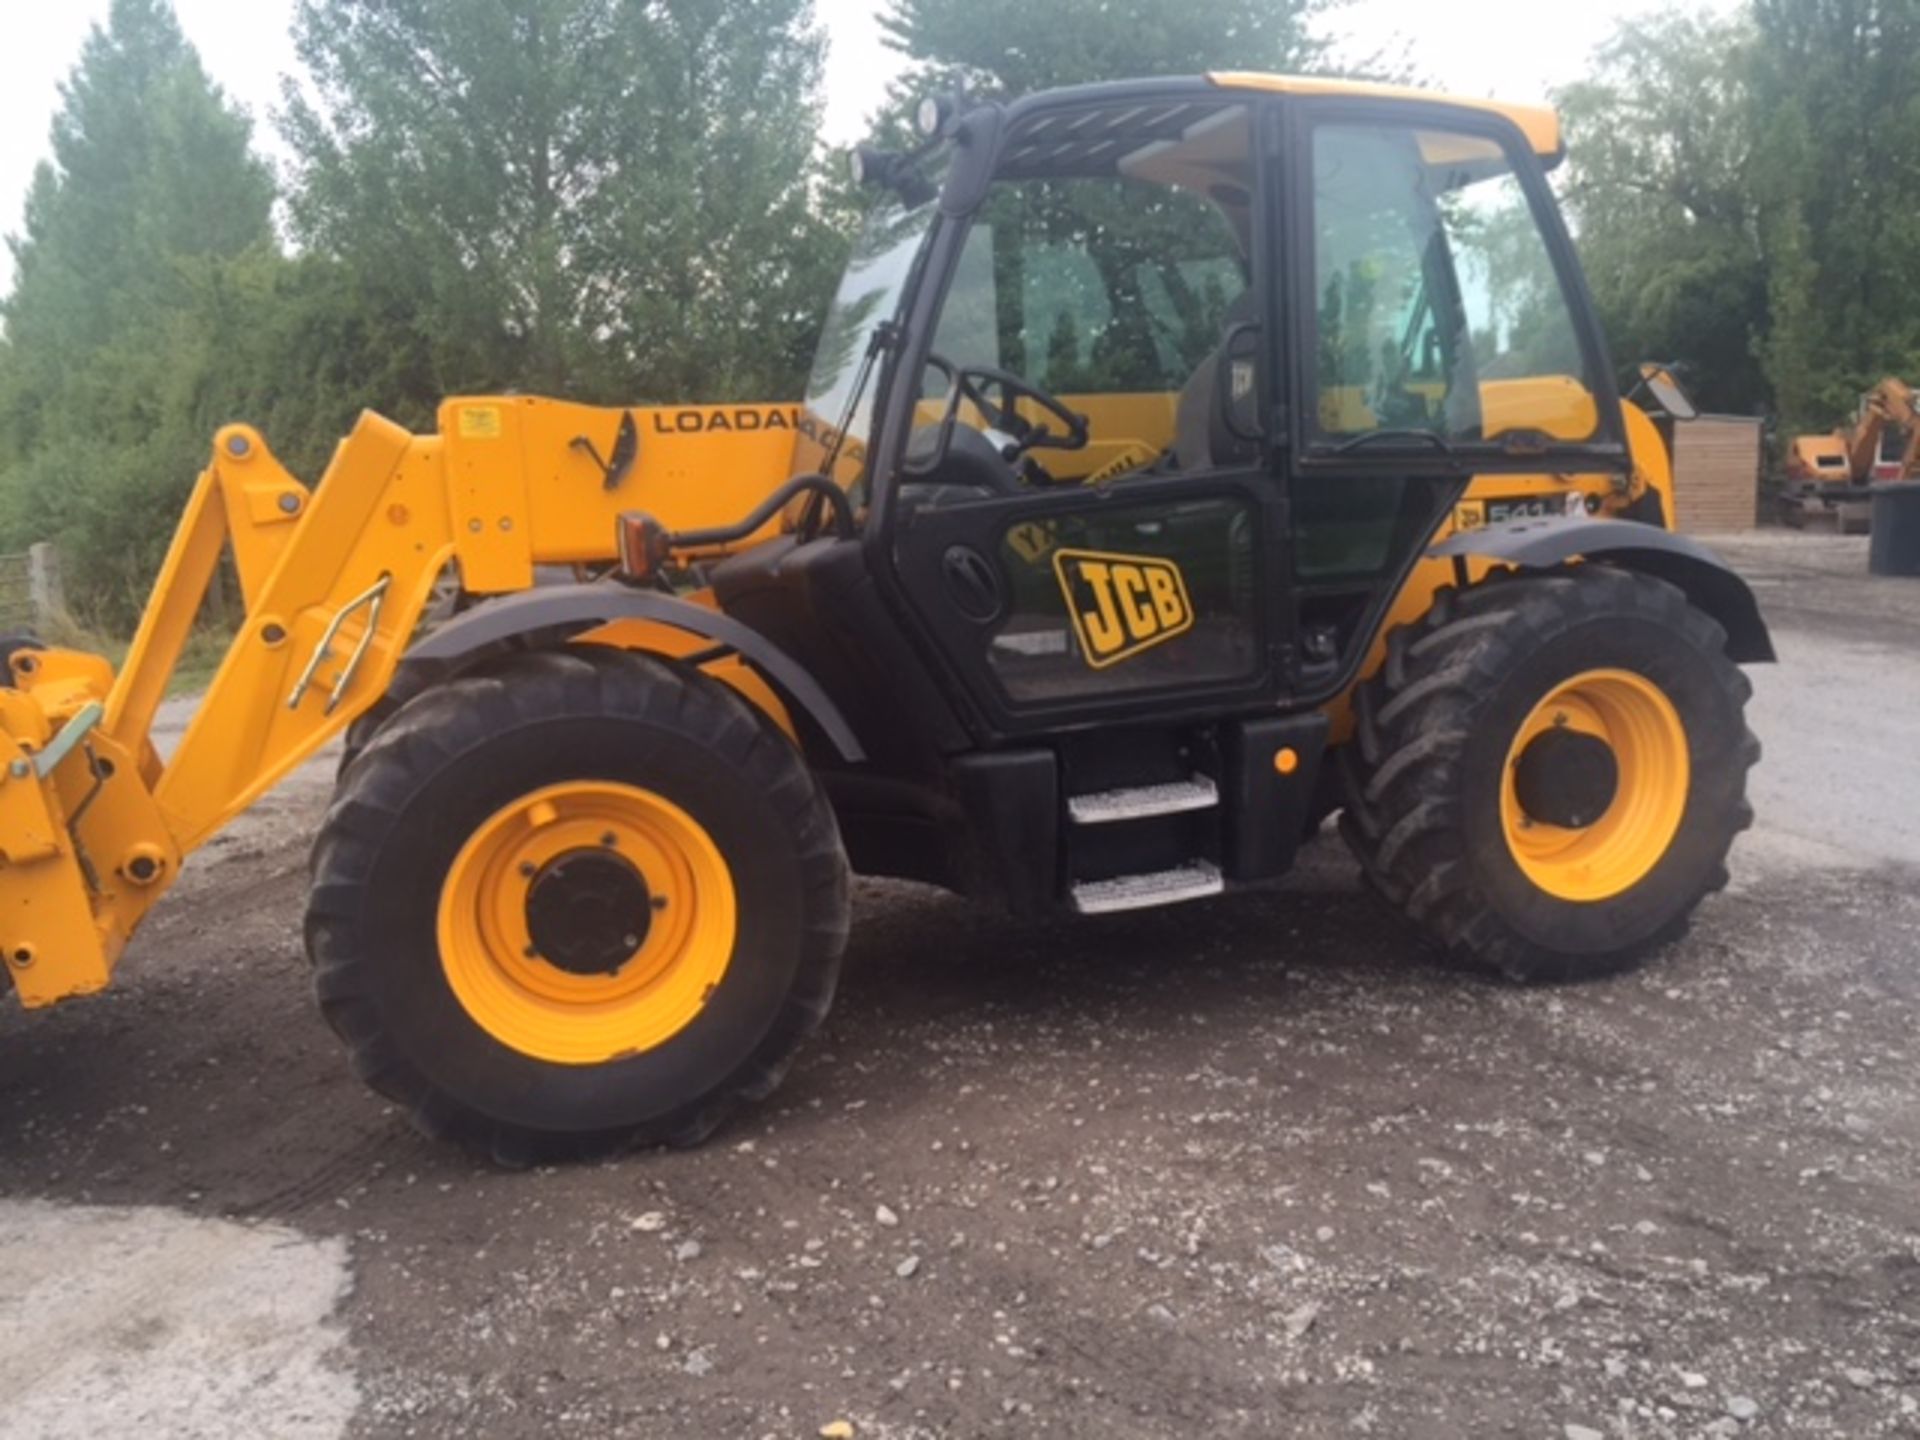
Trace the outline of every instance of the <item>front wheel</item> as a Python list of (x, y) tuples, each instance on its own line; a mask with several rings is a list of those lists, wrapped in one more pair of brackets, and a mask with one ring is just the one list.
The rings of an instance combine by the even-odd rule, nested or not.
[(1681, 932), (1701, 898), (1724, 885), (1729, 845), (1753, 819), (1744, 784), (1760, 748), (1743, 720), (1750, 683), (1725, 655), (1725, 632), (1676, 588), (1656, 578), (1589, 564), (1540, 575), (1501, 575), (1464, 590), (1442, 590), (1424, 620), (1390, 635), (1386, 665), (1355, 695), (1356, 735), (1343, 749), (1344, 834), (1376, 887), (1457, 958), (1524, 980), (1579, 979), (1624, 969)]
[(848, 872), (830, 807), (795, 749), (724, 686), (664, 663), (586, 645), (519, 656), (416, 696), (383, 725), (346, 773), (315, 848), (307, 934), (321, 1004), (363, 1080), (405, 1107), (418, 1126), (518, 1163), (639, 1143), (697, 1143), (739, 1102), (766, 1095), (830, 1003), (848, 930)]

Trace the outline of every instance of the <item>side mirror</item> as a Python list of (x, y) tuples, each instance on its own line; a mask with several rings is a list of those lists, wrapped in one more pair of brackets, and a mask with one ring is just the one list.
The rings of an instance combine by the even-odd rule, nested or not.
[(1644, 388), (1658, 407), (1674, 420), (1689, 421), (1698, 417), (1698, 409), (1669, 367), (1655, 362), (1644, 362), (1639, 367), (1640, 382), (1636, 389)]

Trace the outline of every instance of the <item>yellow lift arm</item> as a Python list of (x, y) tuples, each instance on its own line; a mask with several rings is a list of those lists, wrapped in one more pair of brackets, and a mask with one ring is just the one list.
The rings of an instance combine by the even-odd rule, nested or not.
[[(454, 565), (465, 591), (494, 595), (531, 587), (536, 564), (598, 564), (614, 558), (617, 514), (643, 507), (672, 530), (721, 525), (752, 509), (788, 472), (799, 414), (791, 405), (605, 409), (533, 397), (466, 397), (442, 404), (437, 435), (416, 435), (370, 412), (362, 416), (313, 490), (290, 475), (250, 426), (221, 429), (175, 534), (127, 657), (116, 677), (105, 658), (65, 649), (15, 651), (11, 688), (0, 688), (0, 949), (21, 1001), (30, 1008), (103, 988), (132, 930), (179, 873), (182, 859), (365, 712), (385, 693), (443, 570)], [(176, 750), (163, 762), (151, 739), (152, 724), (227, 546), (231, 546), (246, 616)]]

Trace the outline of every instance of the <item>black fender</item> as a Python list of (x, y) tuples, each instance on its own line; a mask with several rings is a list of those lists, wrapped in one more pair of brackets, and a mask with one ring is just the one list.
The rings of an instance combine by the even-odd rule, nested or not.
[(610, 583), (545, 586), (483, 602), (439, 626), (407, 652), (405, 663), (456, 671), (465, 658), (496, 649), (517, 637), (538, 632), (561, 636), (620, 619), (644, 619), (702, 637), (736, 653), (756, 668), (786, 702), (804, 712), (847, 764), (865, 760), (863, 748), (837, 706), (809, 671), (754, 629), (722, 613), (658, 592), (633, 589)]
[(1678, 586), (1695, 606), (1714, 618), (1727, 631), (1727, 656), (1740, 664), (1773, 662), (1777, 656), (1753, 592), (1746, 582), (1709, 548), (1686, 536), (1632, 520), (1555, 517), (1510, 521), (1457, 532), (1427, 552), (1432, 557), (1493, 560), (1526, 569), (1546, 569), (1580, 557), (1652, 575)]

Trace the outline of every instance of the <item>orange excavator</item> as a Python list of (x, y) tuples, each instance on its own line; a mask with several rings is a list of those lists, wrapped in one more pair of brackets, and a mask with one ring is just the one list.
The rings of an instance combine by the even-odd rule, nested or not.
[(1791, 443), (1786, 460), (1786, 487), (1782, 495), (1782, 517), (1790, 524), (1832, 523), (1843, 533), (1866, 531), (1871, 484), (1920, 478), (1920, 394), (1899, 378), (1888, 377), (1864, 393), (1852, 426), (1825, 434), (1797, 436)]

